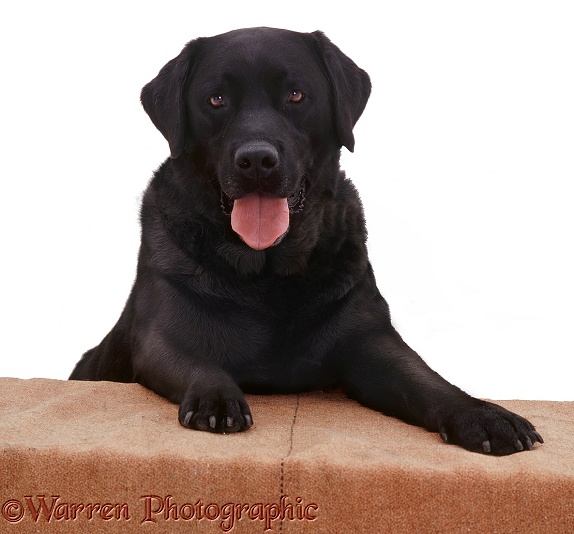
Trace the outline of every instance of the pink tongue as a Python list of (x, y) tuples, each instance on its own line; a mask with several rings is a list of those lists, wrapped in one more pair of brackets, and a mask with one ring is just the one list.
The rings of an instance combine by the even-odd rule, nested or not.
[(271, 246), (289, 229), (289, 211), (287, 198), (277, 198), (265, 196), (258, 193), (253, 193), (242, 198), (235, 200), (231, 215), (231, 224), (234, 231), (239, 234), (247, 245), (256, 250), (262, 250)]

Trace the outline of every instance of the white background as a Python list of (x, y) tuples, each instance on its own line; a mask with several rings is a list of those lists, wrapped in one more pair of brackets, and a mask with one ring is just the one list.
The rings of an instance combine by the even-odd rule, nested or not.
[(405, 339), (441, 374), (472, 394), (492, 398), (574, 400), (572, 387), (574, 284), (573, 234), (574, 226), (574, 3), (567, 1), (390, 1), (316, 2), (305, 1), (115, 2), (13, 2), (0, 10), (0, 119), (1, 337), (0, 376), (66, 378), (81, 354), (101, 340), (118, 318), (133, 281), (139, 240), (138, 203), (152, 172), (168, 154), (168, 145), (139, 106), (139, 91), (190, 39), (241, 27), (264, 25), (303, 31), (321, 30), (372, 76), (373, 92), (366, 110), (355, 130), (356, 151), (343, 154), (342, 165), (362, 193), (368, 222), (370, 253), (380, 288), (392, 307), (394, 322)]

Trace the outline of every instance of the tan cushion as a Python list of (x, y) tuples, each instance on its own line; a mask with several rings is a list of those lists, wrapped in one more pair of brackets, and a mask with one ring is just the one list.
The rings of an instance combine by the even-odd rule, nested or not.
[(184, 429), (177, 423), (177, 407), (136, 384), (4, 379), (0, 379), (1, 512), (0, 532), (141, 532), (326, 533), (517, 532), (574, 533), (574, 402), (505, 401), (500, 404), (530, 419), (547, 442), (531, 451), (500, 458), (475, 454), (442, 443), (437, 435), (369, 410), (335, 392), (282, 396), (248, 396), (255, 426), (243, 434), (216, 435)]

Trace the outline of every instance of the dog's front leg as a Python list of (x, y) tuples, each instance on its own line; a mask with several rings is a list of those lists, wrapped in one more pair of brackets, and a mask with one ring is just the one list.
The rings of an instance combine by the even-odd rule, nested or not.
[(529, 421), (497, 405), (474, 398), (448, 382), (430, 368), (400, 337), (395, 331), (390, 328), (384, 333), (366, 333), (347, 347), (347, 353), (342, 359), (342, 379), (352, 397), (368, 406), (411, 423), (439, 433), (443, 441), (459, 445), (471, 451), (501, 455), (509, 454), (532, 448), (534, 442), (544, 442)]
[(152, 390), (179, 405), (179, 422), (186, 428), (218, 433), (229, 433), (247, 430), (253, 423), (250, 409), (241, 390), (230, 374), (217, 365), (192, 355), (181, 352), (157, 336), (152, 343), (147, 345), (145, 349), (137, 352), (135, 359), (137, 381)]

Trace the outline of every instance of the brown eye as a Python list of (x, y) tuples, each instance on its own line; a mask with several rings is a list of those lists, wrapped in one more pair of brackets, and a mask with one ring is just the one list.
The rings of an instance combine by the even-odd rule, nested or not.
[(225, 105), (226, 104), (225, 100), (222, 95), (217, 94), (210, 96), (209, 101), (210, 105), (215, 108), (219, 108)]
[(289, 100), (294, 103), (301, 103), (305, 96), (303, 92), (299, 90), (294, 90), (289, 93)]

